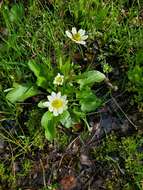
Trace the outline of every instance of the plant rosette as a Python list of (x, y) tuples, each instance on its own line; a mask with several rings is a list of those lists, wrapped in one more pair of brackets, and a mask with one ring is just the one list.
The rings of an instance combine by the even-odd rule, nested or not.
[[(45, 131), (45, 137), (49, 140), (53, 140), (56, 136), (56, 128), (60, 123), (64, 127), (68, 128), (72, 127), (76, 123), (80, 122), (81, 120), (86, 121), (86, 113), (94, 111), (102, 105), (102, 100), (96, 96), (94, 92), (92, 91), (92, 87), (95, 83), (99, 83), (105, 80), (105, 75), (99, 71), (93, 70), (87, 71), (78, 75), (73, 74), (69, 65), (69, 71), (66, 76), (59, 73), (54, 77), (52, 74), (48, 82), (46, 72), (50, 72), (46, 66), (47, 65), (41, 65), (34, 62), (30, 62), (29, 65), (32, 71), (33, 71), (37, 78), (36, 84), (31, 85), (21, 84), (16, 84), (8, 93), (6, 97), (10, 102), (15, 103), (19, 101), (21, 102), (26, 100), (28, 98), (36, 95), (42, 93), (38, 87), (41, 87), (49, 92), (46, 93), (50, 95), (46, 96), (48, 100), (42, 100), (38, 103), (38, 107), (48, 109), (43, 115), (41, 120), (41, 124)], [(67, 65), (62, 67), (60, 72), (64, 74), (65, 67), (67, 71)], [(65, 83), (65, 78), (69, 81)], [(53, 83), (56, 85), (53, 87)], [(87, 121), (86, 123), (88, 128)], [(61, 84), (66, 83), (63, 85)], [(70, 76), (70, 78), (67, 77)]]
[[(61, 91), (65, 91), (64, 87), (65, 88), (68, 95), (62, 95), (61, 92), (56, 93), (54, 92), (47, 96), (48, 101), (43, 100), (37, 105), (41, 108), (48, 108), (48, 111), (44, 114), (42, 118), (41, 123), (45, 130), (45, 135), (48, 140), (52, 140), (56, 135), (56, 127), (58, 124), (62, 124), (62, 126), (68, 128), (72, 127), (76, 123), (80, 122), (81, 120), (86, 121), (86, 113), (94, 111), (102, 105), (102, 103), (101, 99), (97, 97), (91, 88), (95, 83), (103, 82), (105, 78), (104, 74), (100, 72), (95, 70), (90, 70), (92, 71), (87, 71), (79, 75), (74, 77), (74, 84), (73, 81), (69, 81), (72, 85), (72, 91), (69, 87), (70, 83), (67, 83), (65, 87), (62, 86), (60, 87)], [(68, 102), (68, 96), (72, 98)], [(74, 100), (73, 97), (77, 97)], [(88, 128), (87, 122), (85, 122)], [(78, 83), (78, 87), (77, 89), (77, 85)], [(76, 81), (76, 86), (75, 84)]]

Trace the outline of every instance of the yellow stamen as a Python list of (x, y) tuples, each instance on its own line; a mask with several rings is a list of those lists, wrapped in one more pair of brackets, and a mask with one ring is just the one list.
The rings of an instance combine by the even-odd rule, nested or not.
[(57, 82), (61, 83), (62, 81), (62, 77), (58, 77), (57, 79), (56, 77), (56, 82)]
[(81, 35), (78, 33), (77, 33), (73, 35), (73, 39), (77, 41), (80, 41), (81, 39)]
[(52, 107), (58, 109), (62, 107), (63, 105), (63, 101), (60, 99), (56, 99), (52, 101)]

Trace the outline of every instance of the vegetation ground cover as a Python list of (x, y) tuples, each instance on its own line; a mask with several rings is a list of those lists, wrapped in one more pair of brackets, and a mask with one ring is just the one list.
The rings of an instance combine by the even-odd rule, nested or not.
[(143, 124), (143, 29), (143, 2), (139, 0), (135, 1), (115, 0), (66, 1), (52, 0), (47, 1), (43, 0), (15, 1), (6, 0), (0, 2), (0, 35), (1, 99), (1, 109), (0, 114), (1, 118), (0, 137), (0, 189), (37, 189), (45, 190), (56, 189), (70, 190), (75, 189), (132, 190), (141, 190), (143, 186), (143, 142), (142, 138)]

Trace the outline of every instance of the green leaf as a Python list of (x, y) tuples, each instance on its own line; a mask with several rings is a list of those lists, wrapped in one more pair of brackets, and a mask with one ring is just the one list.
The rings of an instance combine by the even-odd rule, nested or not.
[(102, 101), (98, 98), (95, 96), (94, 98), (91, 96), (90, 96), (86, 98), (81, 100), (80, 102), (81, 106), (81, 110), (84, 112), (89, 112), (94, 111), (100, 106), (101, 106)]
[(45, 129), (45, 137), (50, 141), (54, 139), (56, 135), (56, 127), (55, 129), (56, 121), (55, 122), (54, 117), (52, 113), (48, 111), (47, 112), (46, 111), (42, 117), (41, 122), (42, 127)]
[(89, 88), (85, 88), (87, 89), (84, 89), (76, 94), (77, 98), (79, 98), (79, 102), (81, 106), (81, 110), (84, 112), (88, 112), (95, 111), (102, 103), (102, 101), (98, 98), (97, 97)]
[(38, 107), (41, 108), (47, 108), (42, 104), (47, 101), (44, 100), (42, 100), (38, 103)]
[(31, 61), (30, 62), (29, 60), (28, 65), (31, 71), (33, 71), (34, 75), (37, 77), (37, 81), (36, 82), (37, 86), (39, 86), (45, 89), (48, 89), (49, 83), (50, 80), (52, 76), (52, 72), (50, 71), (49, 70), (47, 65), (45, 64), (39, 64), (35, 63), (35, 61), (33, 60)]
[(76, 93), (76, 98), (78, 99), (82, 99), (90, 95), (93, 95), (93, 93), (89, 87), (87, 87), (81, 90)]
[(60, 69), (64, 76), (64, 77), (69, 76), (69, 74), (71, 71), (73, 67), (72, 68), (71, 60), (70, 59), (65, 61), (64, 60), (63, 62), (61, 57), (59, 61), (60, 65)]
[(82, 74), (80, 74), (82, 75), (78, 77), (77, 81), (80, 85), (80, 88), (82, 88), (87, 85), (90, 86), (88, 85), (92, 86), (96, 81), (98, 83), (103, 81), (105, 79), (105, 75), (102, 73), (96, 70), (92, 70), (94, 71), (88, 71)]
[(24, 8), (22, 4), (17, 4), (13, 5), (9, 13), (9, 17), (11, 22), (13, 22), (18, 23), (16, 22), (20, 21), (20, 19), (22, 19), (24, 15)]
[(2, 12), (4, 19), (6, 23), (6, 25), (8, 29), (11, 29), (11, 27), (15, 27), (16, 24), (20, 24), (22, 19), (24, 15), (24, 8), (22, 4), (20, 2), (19, 4), (15, 3), (14, 4), (11, 8), (10, 10), (9, 7), (10, 6), (5, 5), (4, 7), (3, 5), (3, 10)]
[(35, 63), (35, 61), (30, 61), (29, 60), (28, 65), (31, 70), (32, 72), (33, 70), (33, 72), (37, 78), (38, 76), (39, 78), (41, 67), (40, 65)]
[(63, 126), (67, 128), (70, 128), (72, 125), (72, 120), (69, 112), (68, 111), (64, 111), (62, 115), (60, 117), (60, 121)]
[(27, 85), (25, 84), (21, 85), (19, 84), (15, 84), (14, 88), (10, 91), (8, 93), (6, 96), (6, 99), (10, 101), (12, 103), (14, 103), (18, 101), (22, 102), (23, 101), (30, 97), (34, 96), (38, 94), (39, 94), (39, 92), (37, 88), (31, 85)]
[(85, 118), (86, 114), (82, 111), (81, 110), (79, 107), (74, 107), (72, 111), (73, 111), (74, 119), (74, 123), (80, 123), (81, 119)]
[(36, 82), (37, 86), (41, 87), (45, 89), (47, 89), (49, 85), (48, 84), (48, 79), (47, 79), (44, 77), (40, 76), (38, 77)]

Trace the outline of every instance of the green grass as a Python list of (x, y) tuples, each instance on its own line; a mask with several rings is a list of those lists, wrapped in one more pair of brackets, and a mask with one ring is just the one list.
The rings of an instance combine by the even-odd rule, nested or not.
[[(37, 149), (43, 150), (45, 146), (49, 145), (44, 137), (44, 132), (40, 123), (42, 112), (37, 107), (38, 102), (34, 103), (28, 102), (12, 104), (6, 99), (7, 89), (10, 89), (14, 83), (21, 83), (34, 82), (37, 80), (28, 67), (28, 62), (34, 59), (36, 63), (47, 65), (51, 74), (54, 68), (67, 61), (73, 63), (73, 70), (77, 73), (84, 71), (90, 68), (103, 70), (104, 64), (109, 64), (112, 68), (112, 73), (107, 74), (113, 85), (117, 86), (120, 92), (128, 91), (131, 92), (131, 105), (134, 105), (134, 108), (138, 107), (139, 111), (142, 111), (143, 83), (141, 79), (143, 72), (143, 58), (142, 54), (143, 50), (143, 18), (141, 13), (143, 4), (142, 0), (132, 1), (119, 0), (117, 1), (109, 0), (105, 1), (93, 0), (89, 1), (81, 0), (77, 2), (73, 0), (65, 1), (53, 0), (46, 4), (47, 1), (35, 1), (29, 0), (26, 4), (23, 0), (21, 3), (12, 3), (9, 1), (5, 1), (0, 8), (0, 57), (1, 81), (0, 88), (1, 98), (0, 102), (1, 106), (1, 121), (3, 126), (0, 132), (0, 136), (8, 145), (12, 146), (12, 156), (4, 161), (0, 166), (0, 173), (3, 177), (3, 181), (13, 185), (13, 190), (17, 186), (16, 181), (17, 177), (13, 175), (12, 167), (8, 168), (15, 160), (20, 159), (22, 155), (26, 159), (22, 166), (22, 171), (20, 175), (27, 175), (31, 168), (31, 162), (26, 158), (29, 152), (34, 155)], [(65, 31), (70, 30), (73, 26), (86, 30), (89, 36), (86, 47), (79, 46), (66, 37)], [(54, 145), (61, 150), (65, 149), (75, 136), (68, 137), (63, 130), (59, 129), (59, 133)], [(129, 153), (125, 167), (126, 171), (133, 174), (134, 178), (133, 182), (139, 186), (141, 179), (136, 176), (136, 163), (130, 162), (131, 153)], [(109, 91), (105, 90), (101, 98), (105, 101), (109, 100)], [(127, 146), (127, 151), (131, 150), (130, 143), (126, 140), (123, 141), (124, 152)], [(13, 134), (7, 126), (17, 127)], [(117, 70), (119, 73), (118, 78), (111, 78)], [(127, 190), (132, 183), (128, 185), (128, 180), (124, 181)], [(108, 190), (113, 185), (113, 190), (115, 184), (108, 184)], [(98, 50), (95, 50), (94, 45), (98, 43)], [(103, 154), (101, 146), (98, 153)], [(95, 89), (100, 91), (100, 85)], [(119, 147), (115, 141), (116, 150)], [(130, 141), (134, 143), (133, 139), (129, 137)], [(137, 169), (141, 166), (137, 164)], [(108, 150), (110, 149), (110, 140)]]

